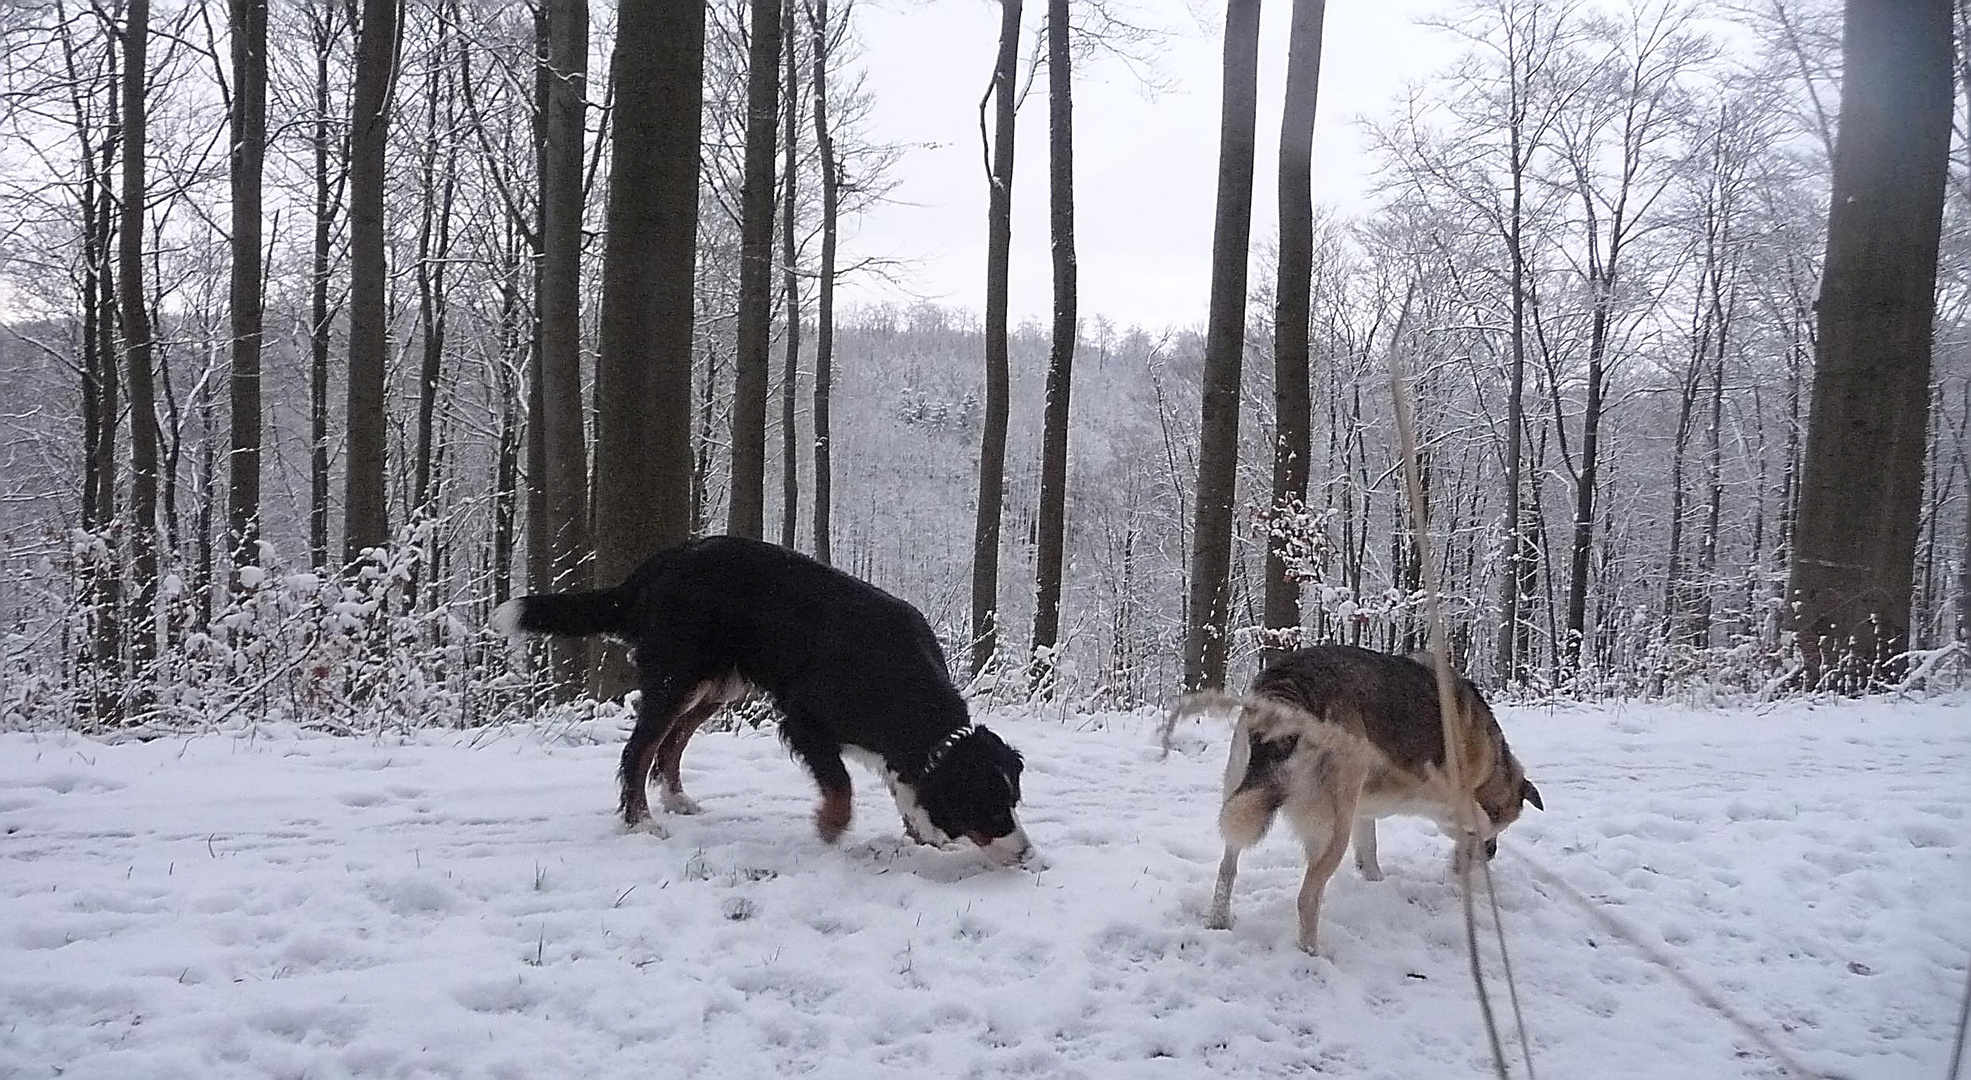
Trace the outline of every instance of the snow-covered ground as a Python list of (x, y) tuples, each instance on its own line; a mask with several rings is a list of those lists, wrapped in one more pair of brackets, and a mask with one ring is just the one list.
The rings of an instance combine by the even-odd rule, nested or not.
[[(686, 759), (686, 780), (707, 813), (668, 820), (669, 838), (620, 832), (611, 816), (616, 746), (524, 732), (429, 733), (390, 742), (298, 736), (273, 730), (112, 746), (58, 733), (0, 738), (0, 1077), (917, 1077), (1480, 1076), (1488, 1067), (1445, 841), (1422, 821), (1384, 823), (1381, 883), (1362, 882), (1346, 863), (1329, 890), (1319, 959), (1293, 948), (1299, 848), (1276, 835), (1246, 857), (1230, 933), (1200, 925), (1218, 850), (1212, 823), (1227, 731), (1200, 725), (1160, 760), (1148, 716), (991, 719), (1027, 756), (1025, 823), (1048, 862), (1040, 872), (991, 869), (973, 852), (905, 847), (882, 785), (859, 777), (856, 823), (839, 849), (821, 846), (809, 825), (813, 786), (769, 734), (700, 735)], [(1817, 1071), (1856, 1078), (1943, 1077), (1971, 934), (1971, 702), (1788, 705), (1754, 713), (1650, 707), (1502, 711), (1502, 721), (1548, 803), (1508, 832), (1493, 870), (1538, 1071), (1546, 1077), (1767, 1077), (1779, 1072), (1754, 1043), (1529, 871), (1529, 857), (1587, 894)]]

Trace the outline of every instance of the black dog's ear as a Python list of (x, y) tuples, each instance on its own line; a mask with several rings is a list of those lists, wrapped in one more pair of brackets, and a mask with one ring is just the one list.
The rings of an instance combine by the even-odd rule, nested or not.
[(1522, 780), (1521, 796), (1524, 801), (1531, 803), (1536, 809), (1545, 810), (1540, 793), (1536, 786), (1528, 780)]
[(974, 731), (990, 740), (989, 745), (993, 746), (1004, 753), (1010, 760), (1011, 768), (1016, 773), (1022, 769), (1024, 764), (1023, 757), (1019, 751), (982, 725), (974, 725)]

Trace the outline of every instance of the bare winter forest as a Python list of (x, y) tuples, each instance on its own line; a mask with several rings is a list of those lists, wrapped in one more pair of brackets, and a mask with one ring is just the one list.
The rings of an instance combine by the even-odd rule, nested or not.
[[(516, 594), (611, 581), (660, 542), (744, 531), (811, 552), (918, 604), (976, 694), (1130, 707), (1248, 674), (1268, 644), (1337, 640), (1402, 651), (1422, 644), (1424, 596), (1441, 591), (1455, 659), (1485, 685), (1522, 696), (1755, 695), (1964, 678), (1971, 582), (1971, 3), (1928, 0), (1860, 29), (1830, 0), (1449, 0), (1431, 27), (1460, 57), (1367, 119), (1377, 171), (1372, 206), (1354, 217), (1315, 208), (1307, 189), (1323, 4), (1297, 0), (1280, 160), (1254, 160), (1251, 101), (1258, 0), (1225, 5), (1225, 125), (1220, 165), (1209, 326), (1126, 326), (1074, 305), (1072, 153), (1104, 132), (1067, 126), (1079, 66), (1152, 53), (1166, 27), (1115, 2), (1001, 0), (1005, 38), (979, 122), (996, 183), (1055, 228), (1054, 320), (1008, 325), (1001, 198), (980, 228), (996, 239), (987, 293), (964, 305), (836, 303), (839, 282), (911, 271), (856, 249), (849, 224), (888, 196), (911, 153), (876, 140), (853, 1), (763, 0), (617, 6), (574, 0), (50, 0), (0, 8), (0, 727), (205, 724), (244, 710), (330, 728), (495, 722), (610, 682), (580, 651), (524, 653), (483, 629), (492, 606)], [(1410, 373), (1429, 542), (1413, 535), (1392, 411), (1392, 359)], [(1251, 174), (1279, 169), (1281, 233), (1250, 234)], [(1048, 126), (1052, 154), (1013, 165), (1014, 124)], [(1793, 602), (1840, 592), (1845, 614)]]

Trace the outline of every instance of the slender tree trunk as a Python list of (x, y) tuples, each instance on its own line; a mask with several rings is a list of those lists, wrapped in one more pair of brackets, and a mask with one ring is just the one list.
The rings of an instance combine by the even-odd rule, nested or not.
[(1031, 643), (1034, 651), (1031, 677), (1036, 688), (1057, 667), (1051, 659), (1043, 663), (1039, 652), (1057, 645), (1064, 566), (1070, 411), (1073, 361), (1078, 331), (1077, 263), (1074, 228), (1072, 73), (1069, 0), (1049, 0), (1047, 14), (1047, 48), (1049, 85), (1050, 217), (1054, 301), (1051, 345), (1046, 383), (1038, 519), (1035, 616)]
[[(549, 453), (544, 419), (549, 411), (542, 370), (543, 330), (537, 305), (528, 340), (529, 362), (526, 366), (526, 392), (528, 424), (524, 439), (527, 534), (527, 577), (529, 590), (537, 594), (556, 590), (556, 531), (550, 506)], [(534, 231), (533, 254), (536, 271), (535, 287), (538, 294), (540, 265), (543, 260), (539, 240), (539, 232)], [(552, 673), (559, 650), (555, 642), (546, 644)]]
[[(1563, 660), (1563, 674), (1569, 679), (1579, 674), (1585, 633), (1599, 458), (1599, 435), (1604, 392), (1605, 360), (1610, 319), (1607, 283), (1598, 280), (1595, 284), (1597, 294), (1591, 321), (1582, 430), (1581, 466), (1577, 481), (1574, 517), (1570, 550), (1569, 580)], [(1610, 251), (1611, 265), (1616, 254)]]
[[(1958, 465), (1966, 483), (1965, 514), (1959, 555), (1955, 612), (1955, 632), (1953, 638), (1961, 647), (1971, 647), (1971, 461), (1964, 457), (1961, 438)], [(1967, 425), (1971, 425), (1971, 383), (1966, 383), (1962, 408)]]
[[(583, 179), (589, 14), (586, 0), (553, 0), (542, 7), (536, 24), (540, 65), (537, 70), (539, 225), (540, 260), (536, 282), (539, 347), (536, 354), (541, 405), (536, 417), (541, 446), (542, 533), (552, 590), (575, 590), (589, 586), (589, 466), (584, 423), (581, 339), (581, 256), (585, 195)], [(550, 672), (557, 697), (574, 694), (589, 663), (589, 650), (581, 640), (549, 643)]]
[(1524, 255), (1524, 152), (1520, 116), (1514, 115), (1509, 131), (1511, 185), (1508, 251), (1510, 263), (1512, 324), (1510, 332), (1511, 357), (1507, 405), (1507, 445), (1505, 455), (1505, 525), (1506, 563), (1502, 574), (1497, 668), (1496, 677), (1504, 683), (1513, 685), (1525, 683), (1526, 675), (1521, 647), (1524, 629), (1520, 608), (1525, 592), (1530, 543), (1523, 526), (1522, 473), (1524, 416), (1523, 405), (1526, 359), (1526, 261)]
[(815, 557), (824, 563), (832, 562), (831, 539), (832, 490), (831, 401), (833, 373), (833, 312), (839, 208), (839, 173), (828, 118), (827, 66), (830, 58), (830, 31), (827, 0), (813, 0), (811, 12), (813, 35), (813, 114), (820, 174), (822, 207), (821, 245), (817, 284), (817, 336), (813, 393), (814, 462), (814, 505), (812, 513)]
[(499, 432), (495, 470), (494, 523), (492, 542), (492, 605), (496, 607), (511, 597), (512, 568), (518, 511), (519, 464), (521, 445), (518, 417), (521, 394), (515, 374), (525, 364), (526, 348), (522, 330), (520, 266), (522, 243), (514, 222), (506, 221), (502, 249), (502, 273), (500, 278), (499, 351), (493, 369), (499, 397)]
[[(83, 171), (77, 206), (83, 253), (78, 299), (81, 310), (81, 409), (83, 424), (83, 484), (79, 518), (84, 529), (94, 533), (107, 523), (113, 512), (105, 512), (105, 499), (113, 500), (113, 485), (105, 492), (102, 474), (115, 469), (114, 460), (99, 450), (106, 424), (113, 432), (116, 419), (113, 406), (105, 412), (105, 395), (113, 403), (116, 369), (108, 339), (113, 332), (114, 318), (106, 319), (101, 297), (101, 280), (108, 272), (111, 225), (109, 215), (99, 212), (99, 193), (109, 191), (115, 130), (104, 131), (99, 162), (91, 104), (96, 87), (87, 82), (77, 63), (74, 34), (65, 5), (58, 0), (56, 7), (65, 74), (71, 88), (74, 128)], [(114, 65), (115, 37), (105, 33), (101, 40)], [(119, 89), (112, 78), (109, 93), (112, 102)], [(116, 112), (112, 106), (108, 115), (113, 126)]]
[(1720, 583), (1717, 578), (1723, 493), (1722, 431), (1726, 356), (1730, 313), (1720, 311), (1716, 346), (1711, 373), (1712, 390), (1706, 437), (1707, 502), (1704, 533), (1700, 542), (1697, 570), (1696, 611), (1689, 642), (1695, 647), (1704, 648), (1711, 644), (1715, 607), (1714, 598)]
[[(693, 307), (705, 22), (703, 5), (693, 3), (629, 4), (620, 7), (611, 76), (613, 85), (611, 176), (638, 178), (638, 184), (612, 183), (608, 193), (596, 397), (595, 579), (617, 582), (651, 552), (686, 539), (690, 524)], [(596, 688), (613, 695), (627, 684), (627, 671), (619, 662), (604, 668)]]
[[(123, 383), (117, 337), (120, 319), (116, 281), (118, 272), (111, 249), (116, 242), (117, 216), (114, 204), (114, 175), (119, 165), (116, 157), (121, 148), (120, 91), (117, 61), (113, 53), (110, 65), (109, 137), (105, 140), (97, 189), (98, 260), (97, 293), (93, 300), (97, 314), (98, 337), (96, 363), (101, 376), (101, 421), (94, 450), (98, 460), (96, 503), (100, 522), (106, 526), (118, 517), (118, 461), (117, 446)], [(113, 573), (110, 588), (119, 588)], [(110, 622), (115, 622), (112, 602)]]
[[(1786, 461), (1782, 480), (1776, 564), (1784, 570), (1790, 567), (1793, 557), (1798, 505), (1799, 482), (1804, 446), (1804, 428), (1803, 413), (1807, 360), (1815, 346), (1812, 340), (1814, 323), (1801, 290), (1793, 289), (1794, 339), (1789, 345), (1787, 367), (1787, 418)], [(1774, 615), (1772, 619), (1775, 641), (1789, 628), (1790, 620), (1785, 613), (1786, 585), (1783, 574), (1779, 574), (1772, 593)], [(1789, 258), (1789, 284), (1796, 277)]]
[(1223, 687), (1227, 658), (1228, 588), (1238, 448), (1237, 443), (1254, 168), (1260, 0), (1228, 0), (1223, 63), (1223, 97), (1209, 311), (1205, 347), (1197, 494), (1185, 639), (1184, 686), (1188, 691)]
[(230, 113), (231, 263), (230, 294), (232, 342), (230, 380), (231, 445), (229, 461), (228, 516), (229, 550), (236, 565), (258, 562), (261, 473), (261, 354), (263, 326), (262, 265), (262, 178), (266, 138), (267, 46), (267, 0), (231, 0), (231, 53), (233, 73), (233, 99)]
[(309, 544), (311, 565), (320, 568), (329, 565), (330, 481), (328, 422), (329, 364), (331, 347), (330, 260), (337, 199), (330, 175), (333, 129), (328, 113), (330, 101), (329, 65), (335, 42), (334, 13), (337, 5), (325, 2), (319, 12), (310, 6), (311, 34), (314, 51), (314, 93), (315, 117), (312, 134), (314, 202), (310, 281), (310, 442), (310, 483)]
[(1843, 98), (1834, 157), (1828, 241), (1819, 305), (1819, 329), (1791, 586), (1797, 609), (1795, 629), (1810, 682), (1852, 691), (1899, 676), (1908, 642), (1910, 591), (1921, 502), (1937, 265), (1953, 106), (1950, 0), (1916, 0), (1894, 5), (1848, 0), (1845, 17)]
[(215, 390), (209, 380), (202, 380), (196, 392), (196, 408), (202, 437), (198, 439), (196, 468), (198, 480), (195, 528), (197, 553), (192, 588), (195, 597), (197, 626), (203, 627), (211, 625), (214, 608), (214, 577), (216, 558), (213, 527), (217, 497), (217, 407)]
[(351, 278), (344, 498), (344, 562), (353, 564), (365, 549), (388, 544), (385, 401), (388, 343), (386, 295), (388, 272), (385, 239), (385, 170), (390, 104), (399, 35), (398, 0), (363, 0), (357, 41), (350, 127), (349, 204)]
[[(1680, 388), (1677, 421), (1671, 449), (1669, 529), (1664, 591), (1663, 638), (1666, 643), (1680, 640), (1686, 617), (1685, 555), (1683, 541), (1686, 513), (1685, 471), (1690, 438), (1693, 431), (1698, 392), (1701, 388), (1702, 351), (1706, 346), (1700, 341)], [(1661, 691), (1659, 682), (1652, 684), (1652, 693)]]
[(782, 515), (780, 541), (784, 547), (796, 548), (799, 501), (799, 442), (797, 426), (801, 316), (801, 299), (797, 269), (797, 138), (800, 116), (798, 102), (799, 76), (795, 0), (784, 0), (782, 14), (783, 79), (785, 100), (781, 108), (783, 159), (781, 225), (782, 284), (785, 312), (785, 349), (781, 396)]
[[(444, 270), (449, 256), (450, 223), (455, 186), (455, 171), (449, 146), (441, 153), (439, 140), (448, 140), (453, 118), (441, 113), (443, 79), (446, 69), (444, 55), (451, 44), (446, 22), (440, 19), (435, 59), (426, 79), (427, 141), (421, 171), (422, 190), (415, 283), (418, 296), (421, 345), (413, 470), (413, 487), (410, 513), (413, 518), (427, 518), (435, 512), (434, 460), (436, 411), (442, 374), (447, 320)], [(420, 577), (428, 573), (429, 566), (419, 568)]]
[[(119, 364), (116, 341), (117, 312), (112, 261), (116, 217), (112, 204), (120, 127), (117, 37), (110, 31), (102, 35), (107, 71), (103, 83), (88, 84), (78, 72), (66, 11), (57, 5), (63, 24), (63, 53), (75, 97), (76, 128), (87, 173), (81, 195), (85, 265), (80, 298), (84, 319), (83, 352), (85, 423), (83, 525), (107, 546), (108, 556), (88, 562), (79, 590), (93, 632), (83, 672), (95, 721), (113, 721), (120, 707), (122, 626), (120, 573), (114, 550), (117, 509), (116, 437), (119, 424)], [(106, 125), (97, 154), (91, 155), (89, 103), (97, 92), (103, 93)], [(98, 15), (103, 30), (108, 31), (108, 15)]]
[(150, 669), (156, 652), (159, 563), (157, 520), (159, 480), (159, 436), (153, 368), (154, 343), (143, 278), (146, 199), (146, 63), (149, 28), (149, 0), (129, 0), (123, 41), (121, 221), (119, 227), (118, 289), (123, 343), (127, 360), (132, 442), (130, 535), (134, 587), (130, 657), (140, 686), (157, 677)]
[[(1010, 404), (1008, 316), (1011, 234), (1011, 200), (1014, 171), (1016, 87), (1022, 0), (1001, 0), (1002, 16), (998, 49), (989, 96), (995, 107), (988, 213), (988, 254), (984, 333), (985, 371), (985, 404), (979, 472), (979, 488), (973, 550), (970, 671), (975, 678), (991, 660), (998, 646), (998, 565), (1004, 490), (1004, 468)], [(981, 101), (981, 128), (986, 102)]]
[[(103, 257), (96, 215), (96, 181), (94, 154), (81, 115), (77, 117), (83, 148), (84, 178), (79, 200), (83, 254), (79, 298), (82, 311), (81, 338), (81, 411), (83, 422), (83, 476), (80, 520), (83, 530), (94, 532), (107, 520), (99, 508), (100, 486), (99, 476), (106, 463), (97, 452), (106, 418), (102, 406), (106, 379), (99, 363), (100, 336), (108, 331), (98, 320), (97, 292)], [(114, 369), (107, 374), (113, 379)]]
[(780, 0), (751, 0), (749, 63), (745, 157), (741, 199), (740, 275), (737, 318), (728, 533), (763, 538), (766, 410), (770, 359), (777, 99), (781, 47)]
[(705, 359), (697, 387), (697, 410), (691, 490), (690, 535), (701, 535), (709, 528), (709, 479), (713, 465), (712, 454), (714, 445), (716, 392), (719, 382), (721, 364), (716, 340), (707, 340)]
[[(187, 426), (173, 385), (168, 338), (158, 335), (159, 326), (164, 323), (161, 294), (155, 294), (147, 300), (154, 346), (153, 359), (158, 396), (158, 407), (162, 414), (157, 425), (160, 460), (157, 470), (159, 494), (161, 537), (157, 547), (177, 562), (183, 550), (183, 532), (178, 503), (180, 468), (183, 457), (183, 434)], [(160, 612), (161, 641), (169, 642), (170, 622), (165, 613)], [(216, 368), (216, 357), (208, 355), (207, 369)]]
[[(1311, 450), (1310, 311), (1314, 235), (1311, 171), (1325, 0), (1294, 0), (1288, 50), (1289, 60), (1281, 129), (1278, 192), (1280, 235), (1274, 318), (1275, 432), (1271, 504), (1276, 515), (1304, 512)], [(1290, 576), (1280, 537), (1268, 540), (1265, 577), (1264, 620), (1267, 629), (1265, 659), (1269, 661), (1298, 644), (1301, 625), (1299, 580)]]

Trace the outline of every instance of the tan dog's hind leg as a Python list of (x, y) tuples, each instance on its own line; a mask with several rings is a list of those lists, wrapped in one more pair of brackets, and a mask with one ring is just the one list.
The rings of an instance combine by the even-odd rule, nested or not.
[(1308, 772), (1295, 778), (1296, 796), (1285, 809), (1306, 853), (1307, 867), (1298, 899), (1298, 944), (1303, 951), (1317, 955), (1320, 910), (1325, 889), (1348, 848), (1366, 774), (1360, 764), (1344, 753), (1331, 750), (1310, 759)]
[(1363, 880), (1374, 881), (1383, 880), (1384, 875), (1379, 866), (1377, 850), (1377, 831), (1376, 820), (1372, 817), (1358, 817), (1354, 823), (1352, 840), (1355, 866)]
[(1329, 830), (1325, 846), (1317, 853), (1311, 843), (1307, 848), (1308, 866), (1298, 898), (1299, 931), (1298, 942), (1301, 949), (1310, 954), (1318, 954), (1317, 940), (1321, 902), (1327, 883), (1340, 863), (1349, 841), (1348, 834), (1338, 819)]
[(1223, 930), (1230, 929), (1232, 925), (1231, 898), (1241, 849), (1228, 843), (1221, 860), (1210, 908), (1207, 915), (1206, 925), (1208, 929)]
[(1229, 929), (1232, 924), (1230, 904), (1241, 851), (1258, 843), (1270, 828), (1281, 805), (1283, 793), (1270, 783), (1242, 788), (1250, 754), (1248, 729), (1242, 724), (1235, 732), (1225, 780), (1225, 795), (1218, 821), (1220, 835), (1226, 843), (1205, 925), (1211, 929)]

